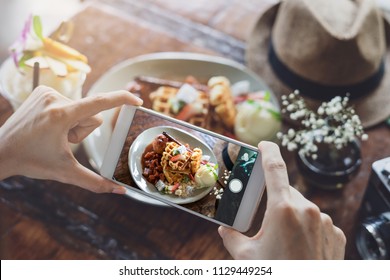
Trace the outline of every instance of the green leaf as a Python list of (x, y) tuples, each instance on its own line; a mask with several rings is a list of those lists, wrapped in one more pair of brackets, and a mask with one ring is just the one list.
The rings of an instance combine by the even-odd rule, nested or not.
[(270, 101), (271, 99), (271, 93), (269, 91), (265, 91), (264, 98), (265, 101)]
[(281, 120), (282, 118), (281, 119), (281, 115), (280, 113), (269, 108), (267, 108), (267, 111), (277, 120)]
[(281, 120), (282, 119), (281, 114), (277, 111), (274, 110), (270, 108), (266, 108), (259, 103), (253, 100), (248, 99), (247, 102), (247, 103), (252, 105), (255, 106), (255, 107), (257, 111), (266, 110), (277, 120)]
[(42, 40), (43, 40), (42, 30), (42, 26), (40, 17), (38, 16), (34, 16), (33, 19), (33, 27), (34, 31), (38, 37)]
[(30, 52), (26, 52), (20, 59), (18, 64), (21, 68), (25, 67), (25, 61), (26, 61), (32, 58), (33, 56), (34, 55)]
[(188, 175), (186, 175), (183, 177), (183, 181), (181, 182), (186, 183), (190, 182), (190, 179)]
[(214, 170), (213, 174), (215, 181), (218, 181), (218, 175)]

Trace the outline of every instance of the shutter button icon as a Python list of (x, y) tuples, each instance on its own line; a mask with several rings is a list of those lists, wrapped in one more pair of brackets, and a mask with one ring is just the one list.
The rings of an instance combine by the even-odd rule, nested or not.
[(238, 193), (242, 190), (243, 186), (242, 182), (238, 179), (234, 179), (229, 182), (229, 187), (230, 191), (234, 193)]

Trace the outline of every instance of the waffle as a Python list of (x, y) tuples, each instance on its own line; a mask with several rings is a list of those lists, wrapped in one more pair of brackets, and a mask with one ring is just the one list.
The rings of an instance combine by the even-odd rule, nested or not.
[(202, 150), (198, 148), (195, 148), (191, 156), (191, 173), (194, 174), (196, 173), (200, 166), (202, 155)]
[(189, 119), (188, 122), (199, 127), (208, 128), (208, 124), (209, 104), (210, 104), (208, 96), (205, 92), (201, 91), (197, 91), (199, 92), (198, 98), (196, 101), (202, 109), (200, 113), (196, 114)]
[(169, 167), (169, 161), (170, 159), (173, 155), (173, 150), (179, 147), (179, 146), (177, 143), (173, 142), (167, 142), (165, 148), (165, 149), (162, 155), (161, 162), (162, 167), (165, 169)]
[(190, 157), (189, 153), (185, 154), (186, 158), (185, 160), (179, 160), (175, 162), (170, 161), (170, 159), (173, 155), (173, 150), (179, 147), (178, 143), (172, 142), (168, 142), (163, 153), (161, 160), (161, 166), (162, 164), (164, 174), (167, 180), (170, 184), (183, 181), (184, 175), (190, 173), (190, 166), (189, 161)]
[(169, 184), (173, 184), (178, 182), (182, 182), (184, 178), (185, 175), (180, 173), (172, 172), (172, 170), (164, 168), (163, 171), (165, 177)]
[[(179, 89), (177, 88), (166, 86), (160, 86), (157, 90), (153, 91), (150, 95), (150, 99), (152, 100), (152, 109), (156, 111), (175, 118), (176, 115), (172, 113), (170, 100), (175, 97)], [(197, 113), (192, 116), (186, 121), (192, 124), (200, 127), (207, 128), (207, 118), (209, 110), (209, 99), (207, 94), (202, 91), (198, 91), (198, 99), (190, 105), (197, 106), (199, 113)]]
[(171, 111), (171, 106), (169, 100), (173, 98), (176, 94), (178, 90), (177, 88), (166, 86), (161, 86), (155, 91), (150, 94), (150, 99), (151, 99), (153, 103), (152, 105), (152, 109), (156, 111), (172, 117), (173, 115)]
[(178, 148), (179, 146), (177, 143), (173, 142), (169, 142), (166, 145), (164, 153), (163, 151), (162, 162), (162, 166), (164, 167), (168, 167), (168, 166), (174, 171), (184, 173), (189, 173), (189, 160), (191, 155), (188, 151), (184, 154), (182, 155), (186, 158), (183, 160), (178, 160), (174, 162), (171, 161), (170, 158), (175, 155), (173, 153), (174, 149)]
[(234, 126), (236, 114), (236, 110), (230, 87), (230, 81), (224, 77), (213, 77), (208, 81), (208, 85), (210, 89), (210, 103), (214, 108), (215, 111), (218, 118), (228, 129), (233, 130)]

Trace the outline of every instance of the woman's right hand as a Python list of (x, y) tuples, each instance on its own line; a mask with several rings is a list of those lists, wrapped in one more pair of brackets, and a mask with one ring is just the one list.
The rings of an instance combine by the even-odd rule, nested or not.
[(331, 218), (326, 214), (322, 213), (316, 205), (308, 200), (294, 188), (289, 185), (288, 175), (285, 163), (276, 144), (269, 142), (260, 142), (259, 147), (262, 154), (262, 162), (265, 174), (267, 193), (267, 206), (262, 225), (258, 233), (252, 237), (248, 237), (232, 229), (220, 226), (219, 231), (226, 248), (235, 259), (344, 259), (346, 240), (344, 233), (334, 225)]

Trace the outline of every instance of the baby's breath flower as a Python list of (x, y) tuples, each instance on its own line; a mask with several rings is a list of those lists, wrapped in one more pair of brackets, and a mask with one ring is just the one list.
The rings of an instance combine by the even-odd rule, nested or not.
[(286, 110), (290, 112), (294, 110), (295, 109), (295, 105), (291, 104), (289, 104), (288, 106), (287, 104)]
[(304, 99), (300, 95), (298, 90), (296, 90), (288, 95), (282, 96), (282, 114), (288, 113), (290, 118), (294, 121), (301, 124), (302, 128), (297, 130), (290, 128), (285, 135), (281, 132), (277, 134), (277, 138), (281, 140), (281, 144), (291, 151), (298, 149), (314, 159), (317, 159), (318, 145), (322, 143), (333, 145), (337, 149), (341, 149), (351, 142), (358, 138), (365, 142), (369, 137), (364, 132), (359, 116), (355, 112), (353, 108), (347, 106), (350, 99), (348, 94), (344, 97), (337, 96), (327, 102), (323, 102), (315, 111), (310, 110), (307, 106)]
[(323, 115), (325, 112), (324, 108), (323, 107), (319, 107), (317, 111), (317, 112), (319, 115)]
[(289, 151), (293, 151), (295, 150), (299, 147), (298, 146), (295, 142), (290, 142), (287, 144), (287, 148)]

